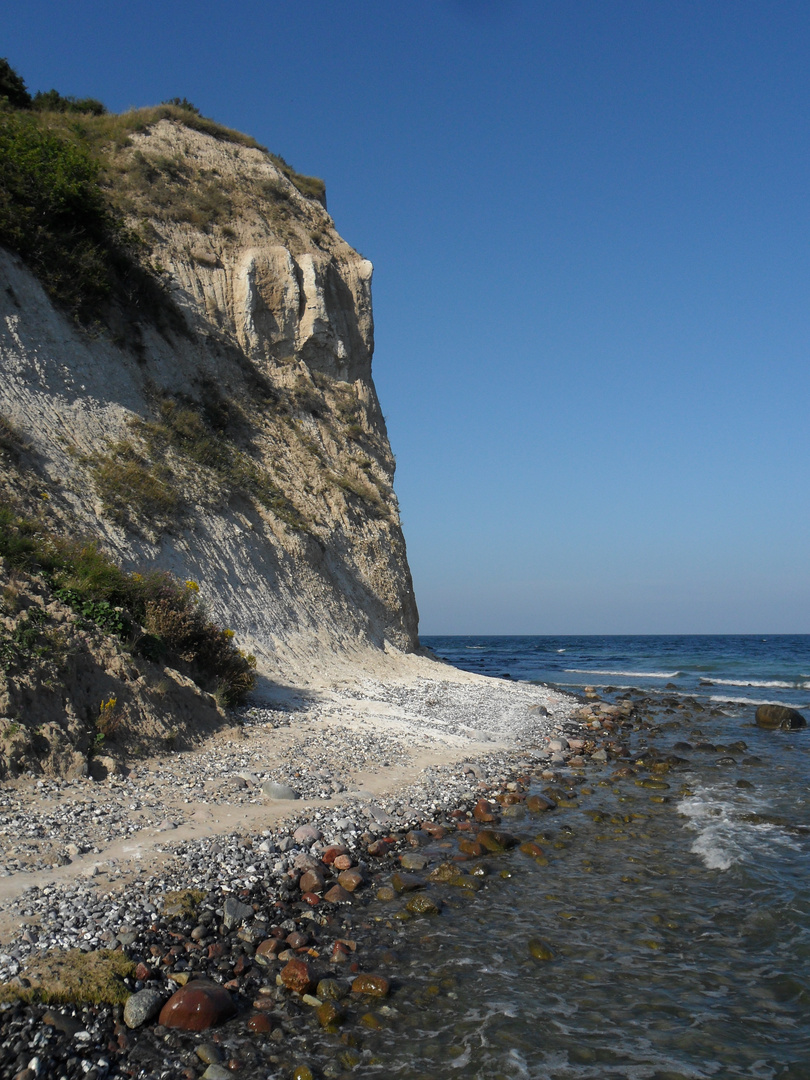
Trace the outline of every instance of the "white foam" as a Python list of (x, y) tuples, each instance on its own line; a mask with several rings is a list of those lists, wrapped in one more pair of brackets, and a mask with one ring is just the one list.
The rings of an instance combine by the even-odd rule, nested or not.
[(679, 671), (669, 672), (643, 672), (619, 670), (575, 669), (565, 669), (566, 673), (607, 676), (614, 676), (628, 678), (647, 678), (672, 679), (681, 674)]
[(691, 851), (699, 856), (707, 868), (725, 871), (735, 864), (744, 862), (750, 857), (762, 858), (773, 852), (775, 846), (799, 850), (799, 845), (781, 826), (773, 822), (745, 820), (739, 816), (744, 811), (746, 815), (758, 807), (764, 809), (766, 805), (757, 799), (743, 801), (721, 788), (698, 788), (694, 794), (683, 799), (677, 806), (679, 813), (688, 819), (687, 827), (698, 834), (691, 846)]
[(725, 695), (711, 695), (709, 700), (720, 703), (727, 703), (759, 706), (761, 705), (782, 704), (772, 699), (753, 699), (753, 698)]
[(724, 685), (741, 687), (764, 688), (792, 689), (796, 688), (798, 684), (794, 682), (775, 680), (748, 680), (712, 679), (702, 678), (701, 683), (709, 682), (716, 685)]

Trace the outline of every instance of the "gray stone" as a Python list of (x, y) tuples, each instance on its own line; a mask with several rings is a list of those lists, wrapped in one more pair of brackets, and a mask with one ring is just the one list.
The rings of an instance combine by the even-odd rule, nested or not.
[(154, 1018), (160, 1011), (164, 1000), (163, 996), (158, 990), (151, 988), (146, 988), (130, 996), (127, 1000), (124, 1007), (124, 1021), (129, 1028), (133, 1029), (141, 1026)]
[(296, 829), (293, 834), (293, 838), (296, 843), (310, 844), (321, 839), (322, 833), (315, 827), (309, 824), (305, 824)]
[(262, 794), (271, 799), (286, 800), (295, 800), (299, 798), (298, 793), (290, 786), (272, 781), (268, 781), (262, 784), (261, 789)]
[(410, 870), (422, 870), (428, 865), (428, 858), (415, 852), (406, 852), (400, 858), (400, 864), (403, 869)]
[(202, 1075), (202, 1080), (233, 1080), (234, 1073), (225, 1067), (219, 1064), (210, 1064)]
[(222, 1061), (222, 1053), (213, 1043), (202, 1043), (196, 1047), (195, 1051), (198, 1058), (207, 1065), (215, 1064)]
[(241, 923), (246, 919), (253, 916), (254, 912), (252, 907), (243, 903), (230, 896), (223, 904), (223, 923), (230, 930)]

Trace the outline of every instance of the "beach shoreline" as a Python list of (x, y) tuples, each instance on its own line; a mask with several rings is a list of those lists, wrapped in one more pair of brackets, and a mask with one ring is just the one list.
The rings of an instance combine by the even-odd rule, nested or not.
[[(0, 878), (0, 942), (7, 947), (26, 923), (24, 898), (31, 889), (63, 888), (77, 883), (96, 893), (131, 887), (145, 873), (174, 863), (176, 848), (232, 834), (285, 834), (309, 818), (329, 813), (361, 825), (384, 802), (399, 802), (399, 820), (411, 820), (418, 807), (422, 817), (435, 801), (436, 769), (442, 774), (442, 811), (469, 793), (470, 781), (459, 765), (516, 751), (530, 739), (544, 739), (568, 720), (576, 699), (549, 689), (474, 675), (422, 659), (415, 677), (409, 669), (386, 680), (361, 670), (353, 687), (345, 683), (316, 686), (249, 706), (234, 716), (235, 722), (191, 749), (131, 763), (126, 776), (111, 776), (105, 780), (22, 777), (0, 786), (4, 824), (3, 874)], [(293, 786), (298, 799), (272, 799), (261, 791), (270, 781)]]
[[(477, 799), (499, 792), (549, 756), (548, 741), (570, 725), (577, 700), (549, 688), (472, 675), (434, 662), (420, 663), (416, 679), (409, 670), (387, 681), (361, 673), (354, 684), (309, 689), (307, 695), (248, 706), (238, 717), (239, 723), (206, 740), (199, 748), (137, 763), (127, 777), (62, 781), (25, 777), (4, 786), (5, 868), (26, 829), (36, 832), (54, 808), (67, 824), (76, 809), (101, 805), (101, 819), (91, 816), (84, 833), (81, 813), (70, 831), (75, 853), (44, 869), (0, 876), (0, 988), (40, 987), (51, 995), (62, 976), (41, 973), (41, 958), (113, 952), (139, 958), (138, 978), (128, 979), (129, 995), (157, 986), (163, 1002), (185, 982), (183, 964), (162, 957), (179, 927), (161, 916), (166, 895), (204, 895), (209, 906), (261, 896), (284, 928), (325, 927), (330, 939), (345, 940), (347, 922), (373, 901), (376, 887), (410, 849), (408, 837), (438, 837), (467, 820)], [(335, 867), (323, 866), (327, 882), (303, 903), (299, 889), (303, 866), (319, 862), (325, 850), (339, 848), (362, 879), (358, 892), (331, 904), (327, 898), (338, 877)], [(84, 1064), (91, 1069), (101, 1048), (93, 1044), (121, 1030), (122, 1007), (84, 1006), (66, 1001), (58, 1015), (69, 1028), (94, 1016)], [(147, 807), (159, 821), (116, 839), (111, 828), (123, 807)], [(21, 1032), (32, 1040), (53, 1013), (35, 1001), (22, 1005)], [(302, 799), (271, 799), (261, 792), (263, 783), (297, 782)], [(121, 1039), (118, 1060), (97, 1075), (122, 1076), (137, 1031)], [(215, 962), (203, 963), (193, 974), (211, 977), (239, 995), (239, 978), (224, 979)], [(314, 793), (325, 781), (319, 766), (327, 753), (340, 791)], [(358, 930), (351, 967), (362, 971), (363, 936)], [(48, 858), (66, 847), (62, 838), (39, 850)], [(245, 755), (254, 755), (264, 766), (251, 774), (244, 766)], [(162, 961), (150, 960), (144, 942), (151, 940)], [(166, 797), (148, 802), (162, 788)]]

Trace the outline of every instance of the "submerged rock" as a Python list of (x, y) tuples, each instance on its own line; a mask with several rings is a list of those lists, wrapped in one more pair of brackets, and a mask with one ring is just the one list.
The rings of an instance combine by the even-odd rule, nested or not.
[(554, 959), (554, 955), (548, 943), (541, 939), (537, 938), (532, 938), (528, 944), (528, 949), (531, 956), (535, 959), (541, 961), (549, 961)]

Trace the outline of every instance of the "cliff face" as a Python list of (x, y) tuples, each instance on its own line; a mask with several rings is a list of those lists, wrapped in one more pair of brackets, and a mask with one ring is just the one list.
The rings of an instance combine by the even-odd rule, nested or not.
[(413, 650), (417, 645), (417, 614), (392, 482), (395, 466), (372, 378), (371, 264), (342, 241), (322, 203), (301, 193), (267, 154), (163, 119), (111, 150), (115, 180), (112, 196), (150, 245), (180, 319), (150, 311), (97, 334), (77, 328), (59, 312), (19, 260), (0, 249), (0, 413), (29, 441), (27, 473), (4, 478), (30, 500), (38, 491), (54, 520), (69, 522), (98, 541), (127, 568), (161, 567), (198, 583), (215, 619), (232, 628), (270, 677), (295, 680), (333, 660), (360, 658), (370, 650)]

